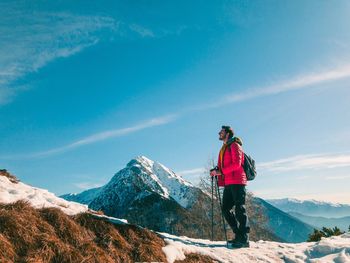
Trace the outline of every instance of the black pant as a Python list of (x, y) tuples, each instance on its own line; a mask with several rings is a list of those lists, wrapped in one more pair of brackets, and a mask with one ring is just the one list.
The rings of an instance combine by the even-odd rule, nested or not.
[[(246, 195), (246, 190), (245, 185), (227, 185), (224, 189), (223, 196), (222, 211), (225, 218), (235, 234), (239, 234), (243, 235), (249, 233), (249, 223), (246, 211), (245, 203)], [(234, 214), (230, 211), (234, 208)]]

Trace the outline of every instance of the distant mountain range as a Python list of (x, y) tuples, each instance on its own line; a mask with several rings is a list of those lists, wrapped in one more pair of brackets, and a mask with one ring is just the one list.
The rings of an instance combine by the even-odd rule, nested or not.
[[(188, 182), (165, 166), (140, 155), (128, 163), (125, 168), (116, 173), (110, 181), (102, 187), (90, 189), (79, 194), (68, 194), (60, 196), (67, 200), (87, 204), (91, 209), (103, 211), (106, 215), (126, 219), (132, 223), (144, 226), (157, 231), (166, 232), (200, 238), (210, 238), (211, 228), (211, 203), (210, 196), (197, 187)], [(301, 242), (306, 240), (313, 228), (267, 203), (261, 199), (255, 198), (254, 202), (260, 203), (269, 219), (268, 227), (264, 229), (261, 225), (255, 223), (253, 217), (251, 221), (255, 239), (266, 239), (290, 242)], [(216, 238), (224, 238), (219, 217), (215, 225), (215, 232)]]
[(336, 226), (343, 231), (348, 231), (350, 224), (350, 205), (342, 204), (336, 204), (327, 202), (323, 202), (312, 200), (308, 200), (304, 201), (296, 199), (288, 198), (282, 199), (276, 199), (266, 200), (273, 205), (294, 217), (314, 227), (319, 229), (323, 227), (330, 227), (332, 228)]
[(333, 218), (339, 218), (343, 217), (350, 216), (350, 205), (344, 204), (337, 204), (328, 202), (324, 202), (313, 200), (301, 200), (289, 198), (285, 198), (281, 199), (271, 199), (265, 200), (274, 206), (288, 213), (293, 212), (299, 213), (304, 215), (320, 217)]
[(294, 212), (289, 212), (289, 214), (300, 220), (320, 229), (320, 228), (325, 227), (332, 228), (336, 226), (341, 230), (344, 231), (348, 231), (350, 224), (350, 216), (338, 218), (334, 218), (318, 217), (309, 216)]

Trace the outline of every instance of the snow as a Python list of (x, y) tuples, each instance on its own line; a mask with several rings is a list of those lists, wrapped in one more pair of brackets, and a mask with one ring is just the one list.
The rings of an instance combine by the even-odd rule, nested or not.
[(148, 175), (142, 178), (149, 184), (154, 184), (155, 182), (157, 186), (160, 187), (161, 191), (157, 191), (159, 194), (166, 198), (169, 198), (169, 192), (167, 188), (162, 185), (162, 183), (155, 173), (154, 173), (152, 169), (153, 165), (153, 161), (151, 165), (147, 162), (142, 162), (144, 160), (137, 160), (141, 162), (141, 164), (142, 165), (135, 164), (134, 166), (141, 168), (143, 167), (148, 173), (146, 174)]
[(125, 219), (121, 219), (117, 218), (104, 215), (102, 215), (91, 213), (96, 217), (106, 219), (108, 221), (114, 224), (128, 224), (128, 221)]
[(227, 249), (223, 241), (212, 241), (200, 239), (194, 239), (186, 237), (179, 237), (165, 233), (158, 233), (166, 240), (166, 245), (163, 250), (169, 263), (172, 263), (176, 260), (183, 260), (186, 254), (193, 253), (209, 256), (219, 262), (293, 262), (297, 263), (308, 262), (318, 262), (322, 263), (329, 262), (350, 262), (350, 233), (345, 234), (328, 238), (323, 238), (318, 242), (309, 242), (290, 244), (292, 243), (283, 243), (267, 241), (250, 242), (250, 248), (231, 249)]
[(103, 218), (115, 224), (128, 224), (127, 220), (121, 219), (116, 218), (98, 214), (96, 211), (89, 209), (87, 205), (82, 204), (70, 201), (67, 201), (64, 199), (56, 196), (52, 193), (47, 190), (34, 187), (28, 185), (21, 182), (16, 183), (12, 183), (7, 177), (0, 176), (0, 203), (12, 203), (21, 200), (28, 201), (30, 205), (36, 208), (54, 207), (61, 209), (65, 213), (69, 215), (75, 215), (79, 213), (86, 212), (92, 214), (94, 217)]
[(280, 204), (284, 204), (288, 202), (296, 204), (303, 204), (308, 203), (316, 205), (326, 205), (332, 207), (336, 207), (349, 206), (345, 204), (344, 204), (329, 202), (320, 200), (312, 199), (304, 200), (293, 198), (282, 198), (280, 199), (267, 199), (267, 201), (272, 201), (273, 203)]
[[(318, 205), (328, 205), (334, 207), (340, 207), (343, 205), (339, 203), (335, 203), (323, 201), (312, 199), (310, 200), (309, 201), (311, 202)], [(307, 201), (309, 200), (304, 200), (304, 202)]]
[(191, 183), (185, 180), (180, 176), (176, 174), (168, 168), (160, 163), (153, 161), (148, 158), (144, 156), (139, 156), (134, 159), (136, 163), (132, 163), (132, 165), (144, 169), (140, 175), (148, 185), (153, 185), (153, 190), (158, 190), (154, 186), (155, 183), (162, 191), (156, 191), (161, 195), (166, 198), (172, 198), (183, 207), (188, 207), (192, 202), (194, 197), (192, 189), (195, 188)]
[(58, 197), (46, 190), (30, 186), (25, 184), (21, 182), (16, 183), (12, 183), (7, 177), (0, 176), (0, 203), (10, 203), (15, 202), (19, 200), (23, 200), (27, 201), (35, 208), (54, 207), (59, 208), (65, 213), (70, 215), (74, 215), (82, 212), (86, 212), (88, 209), (87, 205), (83, 205), (75, 202), (70, 202)]

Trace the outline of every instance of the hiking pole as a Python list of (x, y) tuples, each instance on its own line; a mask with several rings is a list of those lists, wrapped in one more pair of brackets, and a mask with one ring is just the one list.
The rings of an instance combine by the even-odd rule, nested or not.
[(217, 196), (217, 197), (219, 201), (221, 214), (223, 226), (224, 232), (226, 242), (226, 246), (228, 249), (228, 244), (227, 233), (226, 228), (225, 221), (222, 211), (222, 206), (220, 193), (218, 181), (218, 177), (216, 176), (215, 175), (216, 180), (217, 194), (216, 192)]
[(215, 178), (211, 177), (211, 238), (212, 242), (214, 240), (213, 236), (214, 232), (214, 179)]

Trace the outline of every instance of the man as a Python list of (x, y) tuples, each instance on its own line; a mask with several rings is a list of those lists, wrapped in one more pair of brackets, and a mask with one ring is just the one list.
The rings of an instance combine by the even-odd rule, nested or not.
[[(234, 133), (232, 128), (229, 126), (223, 126), (219, 134), (219, 140), (223, 141), (223, 145), (219, 153), (218, 162), (218, 169), (214, 170), (209, 174), (212, 176), (217, 176), (219, 185), (224, 187), (222, 208), (222, 212), (225, 218), (235, 235), (235, 239), (231, 241), (233, 247), (249, 247), (249, 227), (245, 204), (247, 179), (243, 168), (244, 158), (242, 147), (242, 141), (237, 137), (233, 137)], [(234, 208), (234, 214), (230, 211)]]

